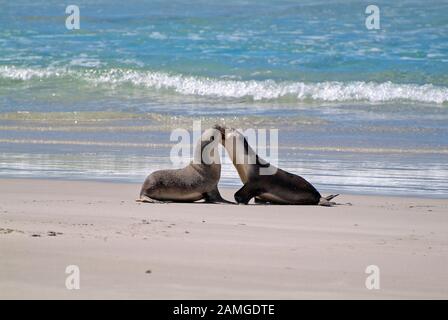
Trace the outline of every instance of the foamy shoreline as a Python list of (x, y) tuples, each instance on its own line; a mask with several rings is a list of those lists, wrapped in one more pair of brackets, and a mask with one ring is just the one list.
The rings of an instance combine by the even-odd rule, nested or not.
[[(0, 298), (64, 299), (93, 298), (133, 298), (142, 299), (173, 298), (190, 299), (245, 298), (249, 299), (344, 298), (378, 299), (413, 298), (448, 298), (448, 244), (446, 233), (448, 229), (447, 200), (368, 196), (341, 195), (337, 201), (345, 204), (333, 208), (288, 206), (181, 204), (152, 205), (134, 203), (140, 185), (109, 183), (13, 179), (0, 179)], [(66, 290), (65, 283), (67, 265), (78, 265), (81, 273), (81, 290)], [(381, 290), (368, 290), (365, 286), (367, 265), (377, 265), (381, 271)], [(232, 200), (233, 189), (223, 189), (222, 194)]]

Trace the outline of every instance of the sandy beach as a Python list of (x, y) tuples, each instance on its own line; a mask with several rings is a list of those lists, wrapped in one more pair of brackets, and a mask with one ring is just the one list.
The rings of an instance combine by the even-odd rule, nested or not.
[[(371, 299), (424, 298), (448, 298), (448, 200), (346, 195), (338, 197), (339, 205), (333, 208), (292, 206), (183, 204), (141, 204), (134, 202), (140, 187), (136, 184), (8, 179), (1, 179), (0, 187), (0, 298), (63, 299), (102, 298), (171, 299), (291, 299), (348, 298)], [(80, 290), (67, 290), (65, 285), (67, 265), (77, 265), (80, 270)], [(365, 268), (373, 264), (380, 268), (380, 290), (367, 290)], [(222, 194), (231, 200), (234, 190), (222, 189)]]

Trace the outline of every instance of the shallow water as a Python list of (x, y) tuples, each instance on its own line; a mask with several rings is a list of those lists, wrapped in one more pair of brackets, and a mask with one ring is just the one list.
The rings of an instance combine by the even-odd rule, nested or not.
[[(376, 3), (381, 8), (381, 30), (367, 31), (364, 25), (366, 3), (362, 1), (240, 1), (128, 1), (125, 7), (118, 1), (78, 1), (81, 12), (81, 30), (70, 31), (65, 28), (65, 5), (57, 1), (18, 1), (3, 3), (0, 18), (0, 177), (39, 177), (125, 181), (142, 181), (147, 174), (159, 168), (173, 167), (169, 159), (171, 130), (178, 128), (192, 129), (193, 120), (202, 120), (203, 129), (219, 122), (239, 128), (279, 128), (279, 165), (308, 179), (322, 191), (448, 197), (448, 18), (448, 3), (444, 1), (380, 1)], [(225, 163), (221, 185), (241, 185), (235, 172), (230, 164)]]

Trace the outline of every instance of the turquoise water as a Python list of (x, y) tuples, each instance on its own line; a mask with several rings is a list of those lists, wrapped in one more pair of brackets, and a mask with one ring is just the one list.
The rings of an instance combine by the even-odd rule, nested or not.
[[(65, 26), (65, 4), (58, 1), (16, 1), (2, 2), (0, 16), (0, 175), (11, 177), (38, 177), (130, 181), (142, 181), (145, 175), (158, 168), (169, 167), (170, 131), (179, 127), (191, 129), (193, 120), (201, 119), (207, 124), (223, 122), (240, 127), (279, 128), (279, 161), (281, 166), (304, 176), (323, 190), (344, 192), (448, 197), (448, 1), (375, 1), (381, 11), (381, 30), (366, 30), (365, 23), (367, 1), (213, 1), (94, 1), (77, 1), (81, 14), (81, 30), (67, 30)], [(221, 184), (235, 186), (241, 184), (231, 165), (225, 164)]]

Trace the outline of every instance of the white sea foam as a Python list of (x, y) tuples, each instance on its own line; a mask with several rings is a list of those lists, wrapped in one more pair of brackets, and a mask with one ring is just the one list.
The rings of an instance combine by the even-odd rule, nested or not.
[(89, 58), (83, 57), (78, 57), (80, 58), (76, 58), (70, 61), (70, 66), (79, 66), (83, 67), (96, 68), (102, 66), (103, 64), (100, 60), (96, 59)]
[(56, 77), (61, 75), (67, 72), (63, 70), (49, 69), (25, 68), (20, 68), (12, 66), (0, 66), (0, 78), (3, 78), (17, 80), (29, 80), (33, 78), (43, 78)]
[(448, 101), (448, 88), (436, 86), (429, 84), (422, 85), (410, 84), (398, 84), (390, 82), (379, 83), (371, 82), (341, 82), (333, 81), (313, 83), (297, 82), (276, 82), (271, 80), (259, 81), (251, 80), (245, 81), (218, 79), (179, 75), (157, 72), (125, 71), (116, 69), (96, 76), (90, 79), (96, 83), (120, 84), (129, 83), (134, 85), (157, 89), (163, 89), (172, 90), (180, 94), (229, 98), (247, 98), (255, 100), (277, 100), (283, 98), (291, 98), (299, 101), (308, 100), (315, 100), (335, 102), (354, 101), (386, 102), (393, 101), (411, 101), (442, 104)]
[(150, 38), (159, 40), (163, 40), (167, 39), (167, 36), (159, 32), (152, 32), (149, 36)]
[(194, 95), (198, 96), (255, 100), (278, 100), (285, 99), (299, 101), (314, 101), (344, 102), (355, 101), (382, 102), (395, 102), (399, 101), (443, 104), (448, 102), (448, 88), (429, 84), (420, 85), (414, 84), (400, 84), (389, 82), (380, 83), (359, 81), (349, 82), (328, 81), (320, 82), (294, 82), (266, 80), (262, 81), (252, 80), (245, 80), (222, 79), (137, 70), (111, 69), (107, 70), (89, 69), (80, 70), (68, 69), (48, 69), (22, 68), (7, 66), (1, 66), (0, 71), (0, 78), (26, 81), (35, 78), (45, 78), (65, 76), (71, 76), (99, 85), (103, 84), (112, 85), (131, 85), (160, 90), (169, 90), (182, 95)]

